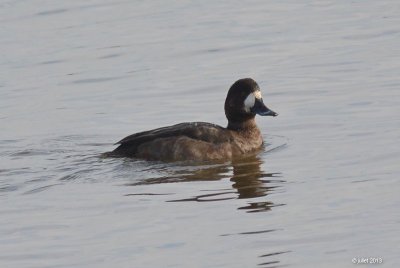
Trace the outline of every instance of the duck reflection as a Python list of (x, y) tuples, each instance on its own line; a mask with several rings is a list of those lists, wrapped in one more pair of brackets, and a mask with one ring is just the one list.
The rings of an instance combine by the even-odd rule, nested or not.
[(277, 186), (267, 186), (271, 181), (264, 178), (272, 178), (280, 175), (276, 173), (266, 173), (261, 170), (262, 161), (257, 155), (242, 159), (236, 159), (232, 162), (233, 170), (233, 175), (230, 180), (235, 183), (233, 183), (232, 187), (237, 190), (239, 199), (245, 199), (265, 196), (267, 192), (275, 188)]
[[(237, 159), (232, 162), (233, 170), (233, 176), (231, 180), (233, 183), (232, 187), (237, 190), (238, 195), (237, 199), (247, 199), (266, 196), (270, 192), (279, 187), (279, 184), (285, 182), (282, 180), (278, 180), (280, 173), (269, 173), (262, 171), (261, 166), (263, 162), (259, 156), (254, 155), (244, 159)], [(251, 202), (247, 205), (237, 209), (246, 210), (249, 212), (254, 212), (269, 211), (273, 207), (278, 205), (268, 201), (261, 202)]]
[[(229, 178), (232, 183), (232, 188), (226, 189), (213, 190), (207, 194), (197, 195), (189, 198), (173, 200), (169, 200), (166, 202), (186, 202), (190, 201), (203, 202), (219, 201), (233, 199), (248, 199), (257, 198), (265, 196), (272, 191), (281, 186), (284, 181), (279, 179), (280, 173), (270, 173), (264, 172), (261, 167), (264, 161), (256, 154), (250, 156), (233, 159), (230, 164), (214, 164), (206, 166), (186, 166), (174, 167), (174, 169), (168, 168), (170, 175), (156, 178), (145, 179), (141, 181), (129, 184), (130, 185), (142, 185), (179, 182), (200, 181), (211, 181), (225, 179)], [(267, 211), (278, 205), (268, 201), (249, 202), (246, 206), (240, 207), (238, 209), (250, 212), (256, 212)], [(143, 195), (141, 194), (131, 194), (134, 195)]]

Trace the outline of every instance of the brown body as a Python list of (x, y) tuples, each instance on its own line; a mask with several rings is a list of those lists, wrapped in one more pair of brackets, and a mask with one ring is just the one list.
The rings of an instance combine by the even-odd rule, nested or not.
[(263, 141), (260, 132), (253, 119), (253, 123), (243, 129), (237, 130), (232, 130), (212, 124), (202, 122), (188, 123), (183, 123), (172, 126), (134, 134), (125, 138), (119, 142), (120, 146), (113, 151), (110, 155), (115, 156), (121, 156), (134, 157), (152, 160), (173, 161), (196, 160), (196, 161), (228, 159), (248, 153), (262, 147)]
[(225, 160), (246, 154), (261, 148), (263, 141), (262, 136), (255, 122), (255, 114), (276, 116), (277, 114), (266, 107), (262, 101), (259, 88), (257, 84), (254, 80), (248, 78), (239, 80), (233, 84), (228, 93), (225, 103), (225, 111), (228, 121), (227, 129), (214, 124), (202, 122), (184, 123), (142, 132), (130, 135), (118, 142), (119, 146), (113, 151), (105, 155), (110, 156), (116, 156), (140, 158), (150, 160), (173, 161), (183, 161), (190, 160), (194, 161), (217, 160)]

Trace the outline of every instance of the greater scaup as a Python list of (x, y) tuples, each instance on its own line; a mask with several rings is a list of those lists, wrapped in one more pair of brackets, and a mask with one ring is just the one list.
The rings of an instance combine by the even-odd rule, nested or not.
[(107, 156), (124, 157), (132, 157), (150, 160), (173, 161), (191, 160), (195, 161), (216, 160), (228, 159), (245, 154), (260, 148), (263, 143), (262, 135), (256, 124), (255, 119), (256, 114), (264, 116), (277, 116), (277, 113), (271, 110), (264, 105), (259, 86), (253, 79), (249, 78), (237, 80), (230, 88), (225, 101), (225, 113), (228, 120), (228, 124), (227, 128), (222, 127), (214, 124), (203, 122), (197, 122), (183, 123), (142, 132), (136, 133), (126, 137), (115, 144), (120, 144), (114, 151), (106, 154)]

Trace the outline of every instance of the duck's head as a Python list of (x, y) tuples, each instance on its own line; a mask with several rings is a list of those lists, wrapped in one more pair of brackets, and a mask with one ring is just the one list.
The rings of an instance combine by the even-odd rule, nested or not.
[(264, 103), (262, 98), (261, 91), (258, 85), (253, 79), (249, 78), (245, 78), (237, 81), (231, 86), (228, 92), (225, 102), (225, 113), (230, 125), (235, 125), (240, 124), (249, 120), (254, 119), (256, 114), (263, 116), (277, 116), (278, 114), (266, 107)]

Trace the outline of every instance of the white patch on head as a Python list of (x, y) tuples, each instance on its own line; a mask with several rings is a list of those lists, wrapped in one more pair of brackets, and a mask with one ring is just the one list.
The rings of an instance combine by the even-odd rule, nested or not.
[(246, 112), (250, 112), (250, 109), (254, 106), (256, 98), (256, 95), (254, 93), (250, 93), (247, 97), (244, 102), (244, 109)]
[(255, 97), (255, 98), (260, 99), (262, 98), (261, 92), (262, 91), (258, 90), (253, 93)]

